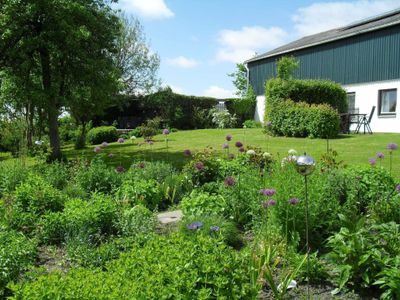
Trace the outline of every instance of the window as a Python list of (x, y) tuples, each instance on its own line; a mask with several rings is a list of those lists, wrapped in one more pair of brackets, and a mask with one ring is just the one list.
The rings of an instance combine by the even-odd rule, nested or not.
[(355, 113), (356, 110), (355, 105), (355, 101), (356, 93), (354, 92), (350, 92), (352, 93), (347, 93), (348, 110), (349, 113)]
[(379, 110), (379, 115), (382, 116), (388, 115), (388, 116), (397, 114), (396, 113), (397, 93), (397, 89), (389, 89), (385, 90), (379, 90), (378, 106)]

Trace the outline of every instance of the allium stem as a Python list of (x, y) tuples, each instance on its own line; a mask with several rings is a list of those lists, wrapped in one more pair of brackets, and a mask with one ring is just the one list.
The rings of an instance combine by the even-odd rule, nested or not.
[(389, 171), (391, 177), (392, 169), (392, 151), (389, 152), (390, 156), (389, 165)]

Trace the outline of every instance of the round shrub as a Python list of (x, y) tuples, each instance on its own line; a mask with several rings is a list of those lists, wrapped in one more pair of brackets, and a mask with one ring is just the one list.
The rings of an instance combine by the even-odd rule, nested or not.
[(151, 179), (147, 180), (141, 179), (125, 180), (117, 192), (117, 196), (120, 201), (130, 203), (134, 205), (140, 204), (152, 210), (156, 209), (161, 203), (163, 196), (161, 192), (160, 185), (155, 180)]
[(122, 235), (129, 236), (146, 235), (154, 231), (158, 222), (156, 217), (150, 210), (145, 207), (141, 205), (137, 205), (132, 208), (123, 211), (120, 217), (117, 221), (117, 226), (122, 234)]
[(180, 206), (185, 216), (186, 215), (212, 215), (210, 214), (225, 215), (227, 208), (227, 204), (223, 196), (219, 195), (212, 195), (208, 193), (204, 192), (198, 192), (195, 190), (188, 196), (183, 198), (180, 204)]
[(117, 129), (113, 126), (99, 126), (101, 127), (96, 127), (89, 130), (87, 134), (87, 139), (89, 143), (93, 145), (97, 144), (101, 144), (103, 142), (116, 142), (118, 138), (118, 134)]

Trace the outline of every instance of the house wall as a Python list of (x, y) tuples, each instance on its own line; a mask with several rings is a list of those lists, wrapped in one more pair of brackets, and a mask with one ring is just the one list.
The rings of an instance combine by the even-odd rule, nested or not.
[(265, 103), (265, 96), (258, 95), (256, 99), (257, 100), (254, 117), (254, 120), (258, 121), (263, 123), (264, 121)]
[[(400, 133), (400, 110), (399, 106), (400, 96), (400, 79), (395, 80), (347, 85), (342, 87), (348, 92), (355, 92), (355, 107), (359, 109), (359, 113), (364, 113), (369, 115), (373, 106), (377, 106), (373, 116), (370, 125), (373, 132), (385, 132)], [(383, 117), (378, 115), (378, 92), (383, 89), (397, 89), (397, 97), (396, 116), (387, 116)], [(352, 125), (352, 130), (355, 130), (355, 125)], [(360, 131), (364, 129), (362, 127)]]

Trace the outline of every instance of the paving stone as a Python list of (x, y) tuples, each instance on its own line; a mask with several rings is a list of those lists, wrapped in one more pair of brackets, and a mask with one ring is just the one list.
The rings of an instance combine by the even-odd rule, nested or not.
[(178, 222), (182, 219), (183, 215), (181, 210), (174, 210), (176, 211), (171, 211), (158, 214), (157, 216), (160, 223), (165, 224), (174, 223)]

